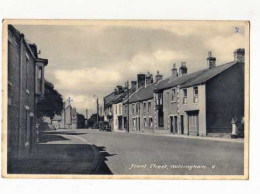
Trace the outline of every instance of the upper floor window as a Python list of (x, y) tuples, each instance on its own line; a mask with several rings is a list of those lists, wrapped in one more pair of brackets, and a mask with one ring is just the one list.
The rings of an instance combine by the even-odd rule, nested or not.
[(140, 111), (140, 103), (136, 103), (136, 113), (139, 113)]
[(29, 57), (27, 53), (26, 52), (26, 57), (25, 70), (25, 80), (26, 78), (25, 82), (26, 86), (26, 90), (28, 90), (28, 69)]
[(147, 109), (146, 104), (147, 103), (143, 103), (143, 113), (147, 112), (146, 111), (146, 107)]
[(117, 115), (117, 104), (115, 107), (115, 112)]
[(155, 97), (156, 98), (155, 101), (156, 105), (162, 105), (163, 103), (163, 94), (161, 93), (157, 93)]
[(194, 87), (193, 90), (193, 102), (196, 103), (198, 102), (198, 87)]
[(135, 112), (134, 108), (134, 104), (132, 104), (132, 111), (133, 115)]
[(119, 114), (121, 114), (121, 104), (119, 104)]
[(148, 112), (152, 111), (151, 110), (151, 102), (148, 102)]
[(187, 89), (183, 89), (183, 104), (187, 104)]
[(171, 101), (174, 102), (176, 101), (176, 89), (174, 89), (176, 88), (172, 89), (172, 97)]
[(125, 114), (127, 114), (128, 108), (127, 104), (126, 106), (125, 104)]

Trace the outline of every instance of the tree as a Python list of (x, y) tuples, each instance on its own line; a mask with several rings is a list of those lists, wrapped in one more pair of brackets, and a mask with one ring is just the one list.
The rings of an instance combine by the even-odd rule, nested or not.
[(83, 114), (78, 114), (80, 113), (77, 114), (78, 120), (78, 128), (85, 128), (85, 118)]
[(51, 119), (56, 115), (54, 114), (60, 115), (63, 109), (63, 104), (62, 95), (56, 90), (55, 90), (53, 85), (51, 82), (45, 81), (45, 94), (43, 99), (40, 99), (38, 103), (37, 104), (37, 117), (40, 118), (44, 116), (50, 117)]

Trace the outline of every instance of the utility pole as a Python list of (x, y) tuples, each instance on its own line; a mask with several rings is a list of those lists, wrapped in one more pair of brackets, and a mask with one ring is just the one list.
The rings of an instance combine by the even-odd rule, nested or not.
[(129, 81), (127, 81), (127, 94), (128, 92), (127, 105), (128, 109), (127, 114), (128, 114), (127, 119), (127, 132), (129, 132)]
[(98, 96), (96, 101), (97, 105), (97, 125), (99, 128), (98, 124), (99, 126), (99, 107)]
[(96, 104), (97, 108), (96, 106), (97, 110), (97, 129), (99, 126), (98, 127), (99, 123), (99, 108), (98, 97), (94, 95), (93, 96), (95, 99), (96, 97)]

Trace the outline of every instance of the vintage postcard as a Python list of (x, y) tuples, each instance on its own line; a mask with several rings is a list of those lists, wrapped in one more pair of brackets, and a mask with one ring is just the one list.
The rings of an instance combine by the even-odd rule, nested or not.
[(4, 117), (2, 125), (2, 176), (8, 178), (57, 178), (150, 179), (248, 179), (249, 149), (249, 21), (150, 21), (104, 20), (3, 20), (3, 102), (2, 110)]

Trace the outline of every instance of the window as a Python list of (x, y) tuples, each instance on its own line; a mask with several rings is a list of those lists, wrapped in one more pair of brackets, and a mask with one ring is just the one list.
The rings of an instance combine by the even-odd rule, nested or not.
[(163, 103), (163, 94), (161, 93), (158, 94), (159, 101), (159, 105), (162, 105)]
[(119, 114), (121, 114), (121, 104), (119, 104)]
[(128, 108), (126, 104), (125, 107), (125, 114), (127, 114)]
[(171, 98), (172, 102), (176, 102), (176, 89), (174, 89), (176, 88), (172, 89), (172, 100)]
[(151, 118), (149, 118), (149, 127), (152, 128), (153, 126), (153, 119)]
[(151, 110), (151, 102), (148, 102), (148, 112), (152, 111)]
[(183, 104), (187, 104), (187, 89), (183, 89)]
[(26, 90), (28, 90), (28, 65), (29, 61), (29, 57), (26, 53), (26, 57), (25, 70), (25, 80), (26, 78), (25, 82), (26, 86)]
[(136, 113), (139, 113), (140, 111), (140, 104), (138, 102), (136, 105)]
[(147, 109), (146, 104), (145, 102), (143, 105), (143, 113), (147, 112), (146, 111), (146, 107)]
[(145, 117), (144, 119), (144, 128), (148, 127), (147, 126), (147, 122)]
[(198, 87), (194, 87), (193, 89), (193, 93), (194, 99), (193, 97), (193, 102), (196, 103), (198, 102)]
[(117, 115), (117, 104), (115, 107), (115, 112)]
[(132, 119), (133, 123), (133, 127), (135, 127), (135, 118)]

